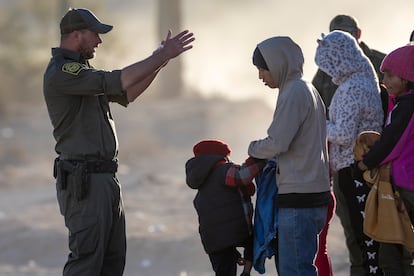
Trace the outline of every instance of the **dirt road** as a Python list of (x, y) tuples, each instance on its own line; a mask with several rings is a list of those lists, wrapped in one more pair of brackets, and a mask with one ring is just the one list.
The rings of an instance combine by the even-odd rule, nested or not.
[[(120, 157), (121, 164), (119, 177), (123, 186), (123, 195), (127, 220), (128, 246), (125, 276), (202, 276), (213, 275), (207, 257), (202, 249), (197, 230), (197, 221), (192, 204), (194, 192), (184, 184), (184, 163), (190, 156), (193, 143), (203, 138), (216, 138), (226, 140), (233, 148), (232, 159), (237, 162), (243, 161), (249, 141), (264, 135), (273, 111), (256, 102), (231, 104), (219, 99), (204, 101), (199, 99), (158, 103), (144, 101), (126, 111), (120, 108), (113, 109), (121, 146)], [(11, 117), (2, 119), (0, 126), (0, 223), (0, 276), (45, 276), (60, 275), (67, 253), (67, 232), (57, 206), (51, 168), (54, 156), (50, 125), (44, 107), (23, 111)], [(329, 235), (329, 248), (336, 276), (347, 275), (347, 258), (342, 230), (338, 222), (334, 218)], [(267, 260), (266, 275), (276, 275), (273, 260)], [(255, 272), (251, 275), (260, 275)]]

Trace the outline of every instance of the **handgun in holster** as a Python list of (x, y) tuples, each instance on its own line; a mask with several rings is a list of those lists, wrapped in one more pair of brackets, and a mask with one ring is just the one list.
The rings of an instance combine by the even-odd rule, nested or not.
[(85, 162), (76, 162), (69, 160), (61, 160), (58, 158), (56, 158), (54, 168), (54, 176), (56, 179), (58, 184), (62, 190), (66, 190), (68, 185), (68, 176), (71, 175), (73, 181), (71, 182), (72, 184), (71, 190), (78, 201), (85, 199), (89, 191), (89, 175), (87, 172), (87, 167)]
[(69, 171), (65, 170), (63, 166), (63, 161), (58, 158), (56, 158), (54, 162), (54, 166), (53, 175), (57, 182), (61, 190), (66, 190), (67, 186), (67, 177), (69, 173)]

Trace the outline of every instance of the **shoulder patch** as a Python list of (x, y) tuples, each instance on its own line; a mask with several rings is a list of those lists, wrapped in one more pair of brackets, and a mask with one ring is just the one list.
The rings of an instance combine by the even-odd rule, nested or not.
[(84, 67), (81, 63), (75, 62), (71, 62), (69, 63), (65, 63), (62, 67), (62, 72), (68, 73), (73, 75), (77, 75), (81, 72), (80, 71), (84, 69)]

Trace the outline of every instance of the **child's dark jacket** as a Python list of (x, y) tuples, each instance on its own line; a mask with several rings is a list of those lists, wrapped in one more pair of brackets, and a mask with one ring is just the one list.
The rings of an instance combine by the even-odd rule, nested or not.
[(249, 196), (243, 196), (239, 188), (226, 186), (226, 175), (228, 170), (236, 164), (230, 163), (226, 163), (223, 156), (211, 154), (207, 154), (189, 159), (185, 165), (186, 171), (186, 182), (189, 187), (198, 190), (197, 194), (193, 202), (199, 218), (199, 231), (202, 243), (207, 254), (233, 246), (241, 246), (250, 235), (248, 225), (243, 208), (243, 199), (249, 203), (251, 208), (253, 207)]

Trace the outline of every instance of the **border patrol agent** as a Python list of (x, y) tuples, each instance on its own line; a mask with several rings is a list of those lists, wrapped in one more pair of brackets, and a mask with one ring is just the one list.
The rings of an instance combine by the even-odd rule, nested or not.
[(65, 220), (65, 224), (69, 231), (69, 255), (63, 270), (63, 275), (109, 275), (114, 276), (123, 274), (125, 264), (126, 248), (125, 220), (120, 183), (116, 174), (118, 166), (117, 158), (118, 150), (118, 141), (114, 122), (108, 103), (113, 102), (126, 106), (137, 98), (152, 82), (161, 68), (165, 66), (169, 60), (192, 48), (193, 34), (186, 30), (171, 38), (171, 31), (151, 56), (119, 70), (109, 71), (97, 70), (90, 65), (88, 60), (94, 57), (95, 49), (102, 42), (100, 35), (111, 31), (113, 26), (103, 23), (88, 9), (70, 9), (62, 18), (60, 24), (61, 38), (60, 47), (52, 48), (52, 56), (44, 75), (44, 95), (53, 129), (53, 134), (56, 142), (55, 149), (58, 155), (54, 165), (57, 195), (60, 211)]

